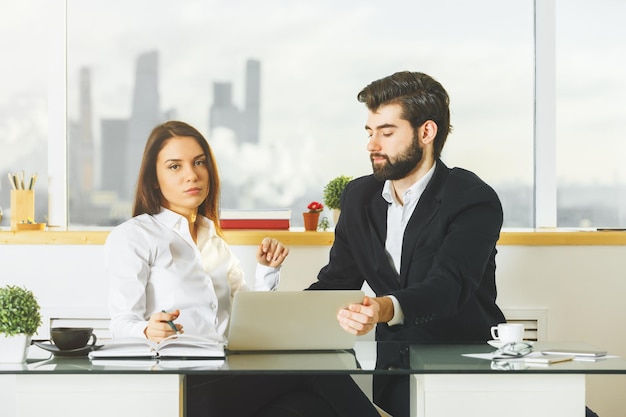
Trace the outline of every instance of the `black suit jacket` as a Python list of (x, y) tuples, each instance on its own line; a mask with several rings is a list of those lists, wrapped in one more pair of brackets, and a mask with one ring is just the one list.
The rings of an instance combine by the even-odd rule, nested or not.
[(459, 168), (449, 169), (441, 160), (437, 160), (434, 174), (422, 195), (406, 228), (403, 243), (400, 275), (396, 273), (385, 251), (386, 225), (388, 204), (381, 195), (383, 183), (371, 175), (350, 181), (342, 194), (341, 215), (335, 230), (335, 240), (330, 252), (330, 262), (319, 272), (318, 279), (309, 289), (358, 289), (365, 280), (377, 296), (393, 295), (398, 299), (405, 316), (404, 324), (395, 326), (379, 323), (376, 330), (376, 340), (395, 340), (416, 343), (443, 343), (485, 341), (490, 339), (490, 327), (504, 321), (504, 317), (496, 302), (495, 264), (496, 246), (503, 220), (501, 203), (495, 191), (474, 174)]

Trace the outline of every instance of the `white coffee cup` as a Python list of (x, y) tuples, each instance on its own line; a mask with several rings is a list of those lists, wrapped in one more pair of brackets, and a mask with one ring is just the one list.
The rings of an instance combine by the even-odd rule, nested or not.
[(496, 326), (491, 326), (491, 334), (493, 339), (499, 341), (503, 344), (512, 343), (517, 343), (522, 342), (524, 334), (524, 325), (520, 323), (501, 323)]

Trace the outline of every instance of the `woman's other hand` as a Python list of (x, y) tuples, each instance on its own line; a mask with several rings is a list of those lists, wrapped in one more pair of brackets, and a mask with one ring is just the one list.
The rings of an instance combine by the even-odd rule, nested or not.
[(265, 237), (262, 241), (258, 248), (256, 256), (257, 262), (263, 265), (273, 267), (277, 267), (281, 265), (289, 253), (289, 249), (283, 245), (276, 239)]
[(153, 341), (158, 342), (176, 333), (184, 333), (183, 332), (183, 325), (174, 323), (177, 331), (175, 332), (168, 322), (172, 322), (177, 319), (180, 313), (178, 309), (173, 312), (157, 312), (151, 315), (147, 326), (144, 332), (147, 338)]

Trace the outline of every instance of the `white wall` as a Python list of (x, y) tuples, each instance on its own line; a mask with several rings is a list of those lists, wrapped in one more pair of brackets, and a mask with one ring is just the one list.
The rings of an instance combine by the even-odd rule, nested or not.
[[(584, 341), (626, 358), (626, 278), (626, 246), (500, 246), (497, 258), (499, 305), (504, 309), (547, 309), (546, 341)], [(35, 293), (45, 315), (67, 316), (87, 314), (106, 317), (107, 284), (102, 264), (102, 245), (0, 245), (0, 285), (11, 284), (24, 285)], [(282, 273), (281, 290), (301, 290), (314, 280), (318, 271), (327, 261), (329, 247), (319, 246), (293, 246)], [(623, 389), (626, 384), (626, 376), (588, 376), (587, 404), (602, 417), (621, 417), (626, 406)], [(251, 246), (234, 246), (233, 250), (240, 259), (249, 277), (253, 277), (255, 248)]]

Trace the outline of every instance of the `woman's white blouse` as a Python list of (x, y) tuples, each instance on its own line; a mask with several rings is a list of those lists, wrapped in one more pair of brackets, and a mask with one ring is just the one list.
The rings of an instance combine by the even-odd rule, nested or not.
[[(144, 332), (150, 316), (155, 312), (163, 310), (170, 312), (179, 309), (181, 314), (175, 322), (182, 324), (186, 333), (223, 339), (228, 326), (232, 296), (236, 291), (248, 290), (239, 262), (223, 239), (217, 235), (213, 222), (205, 217), (199, 217), (197, 233), (197, 244), (192, 240), (186, 218), (163, 208), (160, 213), (153, 215), (143, 214), (128, 220), (111, 231), (104, 245), (105, 266), (109, 279), (109, 306), (111, 317), (110, 327), (114, 337), (145, 337)], [(276, 290), (279, 280), (279, 269), (256, 264), (255, 290)]]

